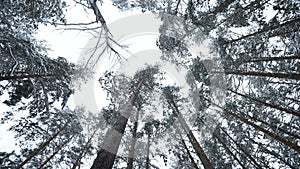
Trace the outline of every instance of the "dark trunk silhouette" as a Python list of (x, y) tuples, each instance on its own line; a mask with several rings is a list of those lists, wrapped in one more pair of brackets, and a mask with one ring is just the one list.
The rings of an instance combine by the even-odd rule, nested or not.
[(270, 127), (271, 128), (276, 131), (277, 130), (288, 135), (298, 139), (300, 140), (300, 136), (291, 132), (287, 131), (284, 129), (280, 127), (275, 125), (276, 124), (271, 124), (264, 121), (253, 116), (250, 116), (246, 114), (243, 115), (248, 117), (248, 119), (252, 119), (256, 121), (260, 122), (265, 125)]
[(46, 161), (45, 161), (40, 165), (38, 169), (43, 169), (45, 165), (49, 162), (50, 162), (50, 160), (64, 148), (73, 138), (74, 136), (74, 134), (71, 138), (66, 141), (61, 145), (58, 147), (56, 151), (52, 153), (52, 155), (47, 158)]
[(246, 149), (245, 149), (236, 141), (221, 127), (219, 127), (226, 136), (236, 145), (238, 149), (242, 151), (251, 161), (256, 167), (257, 168), (261, 168), (259, 169), (263, 168), (258, 163), (249, 153)]
[(210, 103), (223, 110), (223, 112), (224, 112), (245, 123), (246, 124), (250, 125), (256, 129), (262, 132), (271, 137), (277, 141), (280, 142), (285, 145), (298, 152), (300, 152), (300, 146), (299, 146), (296, 144), (289, 141), (274, 133), (269, 131), (270, 130), (265, 129), (260, 126), (257, 125), (252, 122), (249, 121), (249, 120), (242, 117), (230, 111), (229, 110), (222, 107), (212, 102), (207, 99), (204, 100), (206, 100), (210, 102)]
[(214, 133), (215, 138), (222, 144), (223, 148), (225, 148), (225, 149), (229, 154), (229, 155), (235, 159), (243, 169), (247, 169), (248, 168), (244, 166), (244, 165), (236, 156), (230, 149), (222, 140), (220, 137), (215, 134)]
[(45, 142), (41, 145), (35, 150), (34, 151), (30, 156), (26, 158), (23, 162), (18, 165), (15, 169), (20, 169), (29, 161), (34, 157), (37, 155), (48, 146), (50, 142), (56, 138), (59, 134), (67, 128), (67, 124), (69, 123), (66, 123), (60, 130), (51, 137)]
[(180, 138), (181, 141), (183, 146), (187, 153), (189, 158), (190, 159), (192, 164), (195, 169), (199, 169), (198, 165), (197, 164), (191, 154), (182, 136), (182, 135), (181, 131), (176, 127), (178, 126), (175, 126), (176, 132), (179, 134)]
[(238, 92), (230, 89), (228, 89), (230, 92), (231, 90), (231, 92), (243, 97), (251, 100), (261, 104), (268, 107), (273, 108), (278, 110), (283, 111), (290, 114), (300, 117), (300, 113), (297, 112), (286, 108), (284, 108), (280, 106), (269, 103), (266, 102), (255, 98), (253, 98), (244, 94)]
[(238, 63), (247, 63), (262, 62), (275, 61), (290, 60), (295, 60), (300, 59), (300, 55), (295, 55), (293, 56), (288, 56), (272, 57), (264, 57), (256, 58), (252, 58), (248, 60), (235, 61)]
[(281, 156), (277, 153), (273, 151), (268, 149), (266, 146), (261, 143), (259, 143), (255, 141), (251, 138), (248, 138), (249, 141), (255, 144), (259, 145), (260, 149), (261, 148), (267, 153), (273, 156), (281, 161), (292, 169), (296, 169), (297, 168), (293, 166), (289, 163)]
[(133, 103), (134, 103), (139, 93), (141, 87), (144, 81), (145, 80), (141, 80), (136, 88), (136, 89), (130, 98), (130, 101), (120, 110), (121, 112), (116, 122), (112, 127), (112, 128), (108, 129), (107, 133), (106, 133), (102, 148), (98, 151), (97, 156), (91, 168), (92, 169), (109, 169), (113, 167), (114, 162), (121, 140), (123, 135), (130, 115), (133, 107)]
[(178, 116), (179, 121), (188, 137), (196, 153), (202, 162), (203, 165), (205, 169), (212, 169), (214, 168), (211, 163), (203, 149), (195, 137), (182, 115), (178, 108), (173, 99), (172, 100), (171, 98), (169, 103), (172, 108), (174, 111)]
[(89, 145), (91, 141), (98, 129), (98, 128), (95, 130), (94, 131), (84, 146), (81, 150), (77, 158), (72, 167), (72, 169), (76, 169), (76, 168), (79, 164), (80, 161), (84, 155), (88, 148), (88, 144)]
[(263, 72), (247, 72), (233, 71), (225, 70), (225, 72), (221, 72), (213, 71), (210, 73), (220, 74), (225, 73), (226, 75), (230, 74), (235, 75), (250, 76), (265, 77), (281, 78), (286, 79), (300, 80), (300, 74), (292, 73), (279, 73)]
[(146, 169), (150, 169), (150, 142), (151, 134), (152, 133), (148, 132), (147, 143), (147, 147), (146, 162)]
[(243, 36), (239, 38), (235, 39), (232, 40), (227, 42), (227, 43), (231, 43), (239, 41), (243, 39), (245, 39), (249, 37), (257, 35), (268, 32), (269, 31), (270, 31), (286, 26), (290, 24), (294, 24), (295, 23), (300, 22), (300, 18), (296, 18), (292, 19), (281, 24), (276, 25), (265, 28), (262, 29), (256, 32)]
[(135, 151), (135, 147), (137, 139), (137, 133), (138, 123), (139, 115), (139, 111), (137, 111), (136, 114), (135, 120), (132, 133), (132, 137), (130, 149), (128, 157), (127, 168), (127, 169), (131, 169), (133, 168), (133, 164)]

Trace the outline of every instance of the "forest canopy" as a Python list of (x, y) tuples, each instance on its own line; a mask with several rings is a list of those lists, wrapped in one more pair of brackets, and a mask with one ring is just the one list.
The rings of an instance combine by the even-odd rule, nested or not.
[[(89, 168), (93, 169), (144, 168), (212, 169), (217, 168), (285, 168), (298, 169), (300, 164), (300, 2), (296, 0), (124, 0), (103, 1), (99, 0), (20, 0), (16, 1), (2, 0), (0, 4), (0, 110), (1, 134), (0, 145), (0, 169), (38, 168)], [(110, 3), (121, 12), (139, 11), (140, 14), (152, 14), (161, 21), (155, 43), (157, 48), (161, 53), (159, 60), (185, 72), (171, 74), (160, 64), (141, 65), (131, 76), (110, 68), (99, 76), (95, 72), (97, 66), (107, 66), (100, 63), (103, 59), (110, 59), (112, 65), (126, 63), (129, 59), (123, 52), (131, 53), (130, 47), (123, 45), (113, 34), (107, 21), (114, 13), (104, 14), (102, 10), (106, 3)], [(65, 56), (50, 57), (47, 42), (39, 40), (36, 36), (42, 25), (58, 27), (66, 32), (71, 31), (87, 32), (92, 38), (96, 39), (96, 45), (88, 49), (91, 53), (83, 62), (77, 63), (67, 60)], [(87, 110), (84, 104), (70, 109), (70, 100), (88, 80), (96, 81), (105, 94), (99, 94), (109, 103), (95, 112)], [(77, 15), (88, 15), (92, 20), (75, 23), (68, 21), (66, 15), (71, 3), (87, 12)], [(15, 137), (11, 141), (16, 145), (12, 148), (3, 140), (7, 137), (6, 132)], [(148, 24), (145, 18), (144, 22), (137, 22), (129, 26), (133, 28)], [(180, 76), (186, 82), (178, 84), (171, 76)], [(91, 102), (97, 93), (92, 93), (86, 101)], [(200, 51), (194, 50), (198, 44)], [(122, 34), (123, 30), (119, 27), (118, 31)], [(199, 44), (206, 44), (205, 48)], [(144, 60), (150, 59), (145, 56)]]

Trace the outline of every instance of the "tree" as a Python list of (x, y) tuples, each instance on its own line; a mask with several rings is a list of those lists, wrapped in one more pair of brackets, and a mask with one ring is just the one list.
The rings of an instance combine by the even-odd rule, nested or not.
[(204, 168), (209, 169), (210, 169), (214, 168), (211, 163), (207, 156), (202, 147), (197, 140), (194, 135), (192, 131), (185, 120), (182, 114), (179, 110), (177, 105), (175, 102), (175, 100), (179, 100), (178, 95), (176, 99), (176, 94), (174, 97), (174, 92), (178, 91), (178, 89), (175, 89), (171, 87), (165, 87), (167, 88), (163, 89), (164, 95), (170, 107), (176, 115), (176, 118), (177, 116), (179, 122), (184, 130), (198, 156), (202, 162)]
[[(101, 48), (101, 53), (112, 51), (121, 59), (120, 53), (112, 47), (119, 44), (114, 39), (108, 28), (100, 7), (102, 0), (83, 0), (75, 2), (94, 14), (94, 19), (87, 23), (67, 23), (63, 14), (66, 4), (61, 1), (40, 1), (24, 0), (13, 2), (5, 0), (0, 3), (0, 26), (0, 96), (7, 96), (2, 102), (13, 110), (6, 112), (2, 122), (12, 122), (12, 127), (22, 152), (0, 152), (0, 159), (2, 168), (28, 167), (54, 168), (60, 164), (64, 167), (79, 167), (84, 160), (92, 157), (98, 147), (97, 156), (91, 168), (117, 168), (126, 163), (128, 168), (157, 168), (154, 158), (162, 158), (166, 165), (170, 164), (175, 168), (200, 167), (198, 157), (205, 168), (297, 168), (299, 164), (300, 99), (299, 70), (299, 2), (294, 0), (253, 0), (249, 1), (227, 0), (212, 2), (208, 0), (169, 1), (112, 0), (113, 4), (121, 10), (137, 9), (158, 14), (162, 21), (157, 45), (163, 54), (162, 58), (175, 64), (178, 68), (183, 67), (190, 70), (186, 76), (187, 82), (191, 88), (188, 99), (181, 97), (179, 88), (162, 86), (158, 67), (148, 67), (140, 71), (133, 77), (108, 73), (100, 81), (108, 94), (109, 105), (100, 111), (100, 117), (96, 117), (91, 114), (69, 110), (66, 104), (76, 85), (74, 80), (83, 75), (82, 69), (60, 57), (55, 59), (47, 57), (46, 48), (33, 37), (40, 24), (66, 25), (65, 29), (90, 30), (98, 30), (99, 41), (95, 48)], [(201, 44), (206, 38), (212, 42), (210, 47), (214, 57), (209, 60), (204, 56), (191, 50), (191, 44)], [(96, 65), (101, 56), (92, 55), (86, 61), (83, 70)], [(125, 158), (116, 155), (123, 141), (130, 144), (125, 149), (127, 153)], [(167, 152), (158, 148), (158, 140), (165, 140)], [(158, 110), (156, 102), (160, 99), (163, 110)], [(101, 131), (105, 131), (104, 123), (111, 126), (104, 135)], [(160, 112), (161, 118), (154, 117), (151, 112)], [(273, 10), (274, 15), (264, 15), (268, 10)], [(136, 120), (128, 118), (136, 111)], [(95, 120), (84, 120), (83, 114)], [(142, 146), (138, 139), (146, 140)], [(170, 127), (176, 124), (177, 131)], [(102, 141), (102, 148), (96, 145)], [(194, 122), (190, 123), (192, 117)]]
[[(98, 151), (97, 156), (91, 168), (112, 168), (119, 146), (127, 124), (128, 119), (130, 116), (134, 105), (140, 94), (143, 89), (149, 92), (154, 89), (155, 83), (155, 76), (158, 72), (158, 69), (154, 67), (154, 68), (149, 67), (136, 73), (131, 83), (131, 94), (127, 99), (129, 100), (116, 100), (116, 103), (120, 106), (119, 108), (120, 114), (110, 130), (107, 131), (104, 142), (102, 148)], [(119, 84), (124, 86), (127, 84), (121, 83)], [(128, 88), (125, 88), (126, 92), (128, 92)], [(111, 98), (115, 100), (119, 98)], [(116, 92), (115, 90), (111, 92)], [(108, 82), (103, 82), (106, 83)], [(117, 84), (112, 84), (115, 85)], [(123, 92), (125, 91), (120, 91)]]

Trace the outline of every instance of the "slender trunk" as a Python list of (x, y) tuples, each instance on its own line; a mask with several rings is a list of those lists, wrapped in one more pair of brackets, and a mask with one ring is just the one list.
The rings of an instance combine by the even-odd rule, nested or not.
[(248, 168), (243, 165), (243, 164), (236, 156), (230, 149), (231, 148), (227, 147), (228, 146), (224, 143), (223, 142), (220, 137), (215, 134), (214, 135), (217, 139), (222, 145), (225, 149), (230, 155), (231, 156), (236, 160), (243, 169), (247, 169)]
[(136, 114), (133, 130), (132, 136), (131, 145), (128, 157), (127, 168), (127, 169), (131, 169), (133, 168), (133, 164), (135, 152), (135, 147), (137, 139), (137, 133), (138, 123), (139, 115), (139, 111), (137, 111)]
[(189, 159), (190, 159), (192, 164), (195, 169), (199, 169), (197, 164), (191, 154), (182, 136), (182, 134), (180, 130), (175, 126), (175, 128), (180, 137), (182, 143), (189, 157)]
[(283, 162), (284, 164), (288, 166), (292, 169), (296, 169), (297, 168), (293, 166), (289, 163), (277, 153), (271, 150), (270, 150), (261, 143), (259, 143), (250, 138), (248, 138), (248, 140), (255, 144), (259, 145), (259, 147), (263, 149), (266, 152), (271, 155)]
[(38, 169), (43, 169), (45, 165), (49, 162), (50, 162), (50, 160), (62, 149), (57, 149), (51, 156), (46, 159), (46, 161), (45, 161), (40, 165)]
[[(252, 162), (256, 167), (257, 168), (261, 169), (262, 168), (250, 154), (238, 143), (223, 129), (225, 128), (223, 128), (218, 125), (219, 126), (218, 128), (222, 130), (225, 134), (226, 135), (234, 142), (238, 149), (240, 149)], [(201, 121), (202, 123), (208, 127), (204, 122), (205, 121)], [(218, 137), (216, 134), (213, 134), (213, 136)], [(212, 129), (211, 132), (213, 133)]]
[(225, 134), (238, 148), (240, 150), (249, 158), (256, 167), (256, 168), (260, 168), (260, 169), (262, 168), (254, 158), (236, 141), (221, 127), (219, 127)]
[(273, 30), (286, 26), (290, 24), (292, 24), (296, 23), (300, 21), (300, 18), (294, 18), (294, 19), (287, 21), (281, 24), (276, 25), (265, 28), (262, 29), (256, 32), (246, 35), (236, 39), (230, 40), (232, 41), (227, 42), (227, 44), (239, 41), (246, 38), (257, 35), (268, 32), (269, 31)]
[(112, 128), (107, 130), (105, 137), (102, 148), (98, 151), (97, 156), (91, 168), (92, 169), (109, 169), (113, 167), (114, 162), (121, 140), (123, 135), (130, 115), (135, 101), (136, 100), (139, 93), (141, 87), (144, 81), (145, 80), (141, 80), (138, 85), (136, 89), (132, 95), (129, 102), (124, 107), (119, 110), (121, 110), (120, 115), (117, 119), (116, 123), (112, 126)]
[(49, 139), (41, 145), (26, 159), (15, 168), (16, 169), (20, 169), (29, 161), (43, 150), (48, 146), (50, 142), (56, 138), (61, 132), (67, 128), (67, 124), (69, 123), (66, 123), (62, 128)]
[(275, 81), (270, 81), (267, 83), (280, 84), (284, 84), (291, 85), (300, 86), (300, 83), (284, 82), (277, 81), (273, 82)]
[(177, 3), (175, 9), (174, 15), (177, 15), (179, 6), (181, 2), (181, 0), (177, 0)]
[(293, 56), (288, 56), (272, 57), (264, 57), (256, 58), (252, 58), (248, 60), (235, 61), (238, 63), (250, 63), (255, 62), (274, 61), (289, 60), (295, 60), (300, 59), (300, 55), (295, 55)]
[(206, 154), (201, 146), (195, 137), (182, 115), (178, 108), (173, 99), (171, 99), (170, 103), (169, 103), (177, 114), (178, 116), (179, 121), (187, 135), (196, 153), (202, 162), (203, 165), (205, 169), (212, 169), (214, 168), (208, 158)]
[(299, 32), (299, 27), (297, 26), (298, 27), (289, 30), (285, 30), (284, 32), (277, 31), (279, 32), (273, 32), (269, 34), (268, 38), (279, 36), (285, 36), (289, 34), (296, 33), (294, 32)]
[(236, 75), (249, 76), (266, 77), (280, 78), (287, 79), (300, 80), (300, 74), (294, 73), (279, 73), (263, 72), (243, 72), (233, 71), (229, 71), (221, 72), (213, 71), (210, 73), (223, 74), (221, 73)]
[(72, 140), (73, 136), (71, 138), (66, 141), (60, 146), (58, 147), (56, 151), (41, 164), (38, 169), (43, 169), (46, 164), (57, 154), (58, 154), (58, 152), (62, 150), (64, 146), (65, 146)]
[(298, 152), (300, 152), (300, 146), (285, 139), (276, 134), (273, 133), (265, 129), (260, 126), (257, 125), (242, 117), (224, 108), (212, 102), (207, 99), (204, 99), (210, 102), (215, 106), (223, 110), (223, 112), (232, 116), (237, 119), (238, 119), (246, 124), (250, 125), (256, 129), (262, 132), (285, 145)]
[(96, 17), (96, 21), (101, 23), (102, 26), (107, 33), (109, 32), (106, 22), (96, 3), (98, 1), (94, 0), (89, 0), (89, 5), (90, 3), (91, 8), (93, 11)]
[(300, 140), (300, 136), (298, 135), (285, 130), (285, 129), (282, 128), (272, 124), (266, 122), (262, 120), (252, 116), (246, 115), (244, 115), (256, 121), (261, 122), (261, 123), (266, 125), (267, 126), (268, 126), (274, 130), (277, 130), (288, 135), (298, 139)]
[(146, 161), (146, 167), (144, 168), (149, 169), (150, 169), (150, 156), (149, 158), (150, 154), (150, 142), (151, 134), (152, 133), (148, 132), (147, 148)]
[(89, 145), (96, 132), (97, 132), (99, 128), (95, 129), (94, 131), (84, 146), (81, 150), (81, 151), (78, 156), (75, 162), (72, 167), (72, 169), (75, 169), (78, 165), (83, 156), (87, 150), (88, 149), (88, 145)]
[(281, 107), (277, 105), (271, 104), (261, 100), (254, 98), (251, 97), (240, 93), (232, 90), (231, 89), (227, 89), (230, 91), (231, 91), (231, 92), (243, 97), (259, 103), (265, 106), (276, 109), (282, 111), (283, 111), (290, 114), (300, 117), (300, 114), (298, 112), (285, 108)]

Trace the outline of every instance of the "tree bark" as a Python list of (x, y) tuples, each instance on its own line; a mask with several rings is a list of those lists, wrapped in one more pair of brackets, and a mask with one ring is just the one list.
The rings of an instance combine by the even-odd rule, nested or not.
[(256, 32), (243, 36), (239, 38), (235, 39), (232, 40), (227, 42), (226, 44), (227, 44), (239, 41), (246, 38), (260, 34), (273, 30), (286, 26), (290, 24), (294, 24), (295, 23), (300, 22), (300, 18), (296, 18), (292, 19), (281, 24), (276, 25), (265, 28), (262, 29)]
[(49, 157), (46, 159), (47, 160), (43, 162), (42, 165), (40, 165), (38, 169), (43, 169), (46, 164), (57, 154), (58, 154), (58, 152), (62, 150), (64, 146), (65, 146), (72, 140), (73, 136), (71, 138), (66, 141), (60, 146), (59, 146), (55, 152)]
[(182, 115), (178, 108), (173, 99), (170, 99), (169, 105), (173, 108), (174, 112), (176, 112), (178, 116), (179, 121), (187, 135), (196, 153), (202, 162), (203, 165), (205, 169), (214, 169), (214, 168), (211, 163), (203, 149), (195, 137)]
[(67, 128), (68, 123), (66, 123), (62, 128), (49, 139), (41, 145), (28, 157), (14, 169), (20, 169), (29, 161), (34, 157), (37, 155), (48, 146), (50, 142), (56, 138), (61, 132)]
[(146, 169), (150, 169), (150, 141), (151, 135), (149, 131), (148, 134), (147, 143), (147, 147), (146, 162), (146, 168), (145, 166)]
[(144, 81), (145, 80), (141, 80), (133, 94), (131, 96), (130, 100), (122, 109), (120, 115), (117, 119), (116, 123), (107, 131), (104, 140), (103, 145), (99, 152), (98, 151), (97, 156), (92, 166), (91, 165), (91, 169), (111, 169), (113, 166), (116, 155), (123, 135), (130, 115), (135, 101), (136, 100), (140, 90)]
[(91, 5), (91, 7), (96, 17), (96, 21), (101, 23), (102, 26), (107, 33), (109, 33), (109, 31), (105, 20), (96, 3), (98, 1), (96, 0), (88, 0), (90, 5)]
[(185, 148), (186, 151), (190, 159), (192, 164), (195, 169), (199, 169), (198, 165), (197, 164), (191, 154), (182, 136), (182, 133), (181, 132), (177, 127), (176, 125), (175, 128), (180, 137), (182, 143), (184, 148)]
[(214, 135), (217, 139), (222, 145), (225, 149), (230, 155), (231, 156), (236, 160), (243, 169), (247, 169), (248, 168), (243, 165), (243, 164), (236, 156), (230, 149), (231, 148), (227, 147), (228, 146), (224, 143), (223, 142), (220, 137), (215, 134)]
[(233, 142), (238, 148), (239, 149), (249, 158), (256, 167), (257, 168), (262, 169), (262, 168), (254, 158), (236, 141), (221, 127), (219, 127), (232, 142), (233, 140)]
[(139, 110), (138, 112), (137, 110), (136, 115), (134, 123), (133, 131), (132, 136), (131, 145), (128, 157), (127, 168), (127, 169), (131, 169), (133, 168), (133, 164), (135, 152), (135, 147), (137, 139), (137, 132), (138, 124), (139, 114)]
[(272, 124), (266, 122), (262, 120), (252, 116), (246, 115), (248, 117), (256, 121), (260, 122), (265, 125), (268, 126), (274, 130), (277, 130), (288, 135), (298, 139), (300, 140), (300, 136), (298, 135), (285, 130), (285, 129), (282, 128)]
[(289, 60), (295, 60), (300, 59), (300, 55), (296, 55), (292, 56), (288, 56), (272, 57), (264, 57), (256, 58), (252, 58), (248, 60), (235, 61), (237, 62), (235, 63), (247, 63), (262, 62), (266, 61), (266, 62), (270, 61), (274, 61)]
[(84, 146), (81, 150), (81, 151), (72, 167), (72, 169), (76, 169), (76, 168), (78, 165), (83, 156), (87, 150), (88, 146), (90, 143), (95, 134), (99, 128), (98, 128), (95, 130), (94, 131)]
[(285, 145), (289, 147), (297, 152), (300, 152), (300, 146), (285, 139), (276, 134), (273, 133), (257, 125), (242, 117), (230, 111), (229, 110), (222, 107), (212, 102), (205, 98), (205, 100), (206, 100), (212, 103), (212, 105), (213, 105), (223, 110), (223, 112), (224, 112), (245, 123), (246, 124), (250, 125), (256, 129), (262, 132), (271, 137), (277, 141), (280, 142)]
[(210, 72), (213, 73), (220, 74), (221, 73), (237, 75), (248, 76), (267, 77), (280, 78), (287, 79), (300, 80), (300, 74), (292, 73), (279, 73), (263, 72), (245, 72), (231, 71), (225, 70), (224, 72), (220, 72), (214, 71)]
[(278, 110), (283, 111), (290, 114), (300, 117), (300, 114), (295, 111), (281, 107), (280, 106), (268, 103), (267, 103), (264, 101), (254, 98), (251, 97), (240, 93), (232, 90), (230, 89), (227, 90), (232, 91), (230, 92), (234, 93), (245, 98), (252, 100), (261, 104), (268, 107), (273, 108)]
[(261, 143), (258, 143), (251, 138), (248, 138), (248, 140), (255, 144), (256, 144), (264, 150), (269, 154), (275, 157), (281, 161), (286, 165), (290, 167), (291, 169), (295, 169), (297, 168), (293, 166), (289, 163), (283, 158), (281, 156), (275, 152), (271, 150), (270, 150)]

